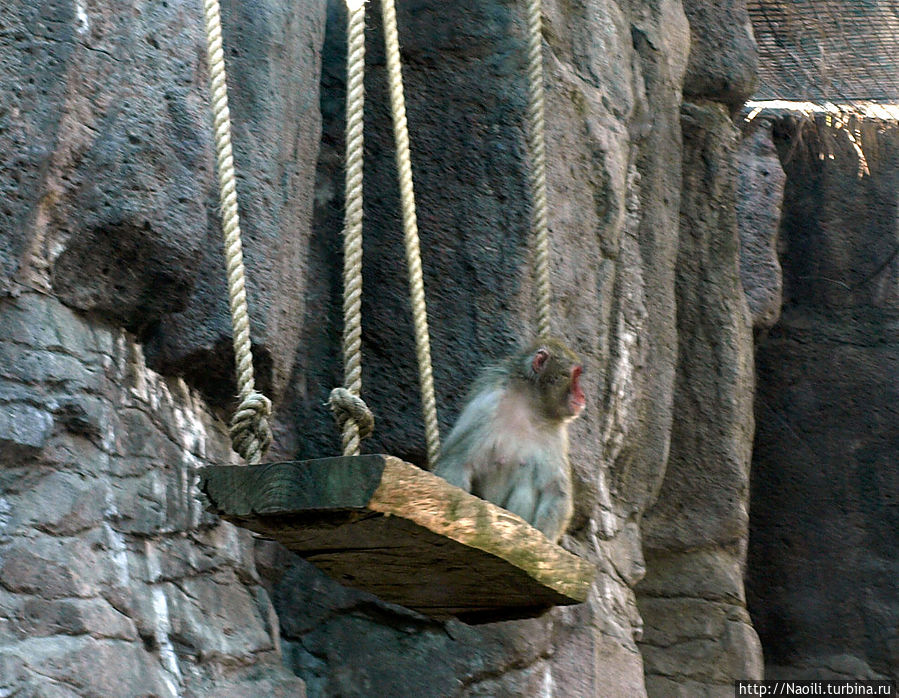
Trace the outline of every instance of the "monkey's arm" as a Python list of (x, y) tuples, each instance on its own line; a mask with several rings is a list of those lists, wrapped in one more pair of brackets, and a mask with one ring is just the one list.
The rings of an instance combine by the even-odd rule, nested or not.
[(470, 492), (472, 483), (471, 448), (470, 440), (472, 435), (466, 431), (455, 428), (443, 444), (439, 458), (434, 468), (433, 472), (451, 484)]
[(557, 542), (569, 525), (573, 510), (570, 478), (559, 477), (545, 484), (538, 492), (538, 499), (533, 522), (534, 527), (541, 531), (553, 542)]
[(451, 484), (470, 492), (471, 490), (472, 469), (463, 457), (465, 454), (447, 450), (445, 445), (444, 449), (434, 469), (434, 473)]
[(499, 388), (482, 390), (474, 395), (463, 409), (454, 427), (442, 446), (440, 456), (433, 472), (450, 483), (472, 493), (472, 482), (475, 469), (483, 466), (487, 453), (493, 427), (493, 417), (502, 393)]

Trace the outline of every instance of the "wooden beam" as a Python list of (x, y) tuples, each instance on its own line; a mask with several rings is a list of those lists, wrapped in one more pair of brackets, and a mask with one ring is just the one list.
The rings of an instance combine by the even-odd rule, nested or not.
[(367, 455), (249, 466), (212, 466), (200, 470), (200, 487), (210, 501), (210, 509), (232, 523), (278, 541), (346, 585), (369, 591), (386, 601), (396, 603), (435, 618), (457, 617), (471, 623), (537, 616), (553, 606), (585, 602), (595, 571), (594, 566), (556, 545), (516, 515), (453, 486), (438, 477), (390, 455)]

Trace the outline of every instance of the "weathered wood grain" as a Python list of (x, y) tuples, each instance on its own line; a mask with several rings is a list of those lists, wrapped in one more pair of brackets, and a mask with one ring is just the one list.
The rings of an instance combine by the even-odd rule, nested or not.
[(459, 617), (469, 623), (535, 616), (553, 606), (584, 602), (595, 572), (592, 565), (556, 545), (516, 515), (453, 486), (438, 477), (392, 456), (367, 455), (249, 466), (215, 466), (201, 469), (200, 485), (215, 512), (231, 522), (278, 541), (346, 585), (363, 589), (389, 601), (437, 618)]

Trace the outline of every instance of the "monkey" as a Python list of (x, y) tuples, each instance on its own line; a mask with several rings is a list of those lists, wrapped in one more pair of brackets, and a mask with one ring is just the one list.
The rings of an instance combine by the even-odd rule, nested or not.
[(580, 415), (586, 404), (586, 397), (580, 385), (582, 366), (576, 354), (557, 338), (543, 337), (496, 365), (485, 368), (474, 383), (458, 419), (443, 446), (433, 472), (448, 482), (519, 515), (553, 542), (557, 542), (568, 526), (573, 511), (571, 473), (568, 455), (568, 424)]

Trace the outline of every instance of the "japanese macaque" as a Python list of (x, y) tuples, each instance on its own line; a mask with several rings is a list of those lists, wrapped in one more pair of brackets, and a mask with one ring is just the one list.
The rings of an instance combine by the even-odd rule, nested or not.
[(567, 528), (573, 509), (567, 426), (585, 407), (586, 399), (579, 382), (582, 370), (578, 357), (559, 339), (544, 337), (495, 366), (486, 368), (473, 385), (467, 402), (443, 447), (434, 472), (453, 484), (519, 515), (556, 543)]

